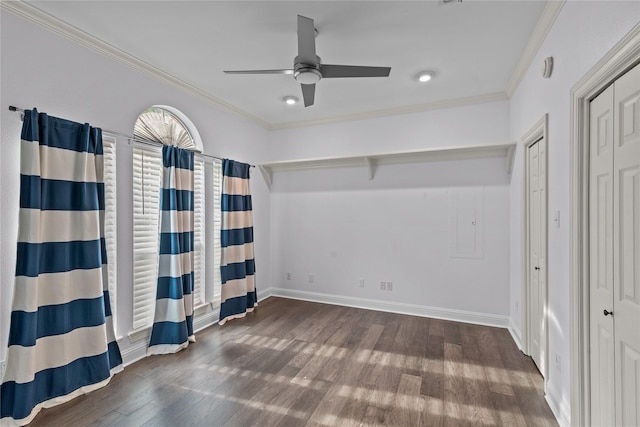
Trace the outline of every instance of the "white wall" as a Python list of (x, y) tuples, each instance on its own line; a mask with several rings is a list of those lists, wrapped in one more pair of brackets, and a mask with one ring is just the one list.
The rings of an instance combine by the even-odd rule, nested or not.
[[(366, 168), (352, 168), (280, 173), (275, 174), (272, 189), (272, 236), (273, 286), (287, 289), (353, 298), (432, 307), (505, 317), (508, 312), (509, 211), (508, 206), (509, 176), (506, 172), (504, 158), (378, 166), (374, 180), (368, 181)], [(503, 142), (508, 140), (508, 101), (497, 102), (368, 120), (270, 132), (270, 151), (272, 160), (368, 154), (436, 147)], [(484, 259), (450, 258), (449, 253), (449, 192), (462, 187), (484, 188)], [(380, 281), (393, 281), (394, 288), (392, 292), (380, 290)], [(359, 287), (359, 278), (365, 279), (365, 288)], [(309, 284), (308, 275), (314, 274), (314, 282)]]
[(356, 155), (412, 150), (434, 147), (442, 147), (486, 143), (507, 142), (509, 137), (509, 114), (508, 100), (474, 105), (372, 119), (274, 131), (269, 133), (269, 154), (272, 160), (277, 160)]
[[(89, 123), (100, 128), (131, 135), (137, 115), (149, 106), (156, 104), (170, 105), (182, 111), (193, 121), (203, 140), (205, 153), (255, 164), (265, 161), (267, 154), (267, 130), (235, 114), (221, 109), (172, 85), (150, 77), (42, 29), (9, 13), (3, 12), (1, 16), (1, 79), (0, 116), (2, 123), (0, 146), (0, 216), (0, 323), (0, 360), (4, 359), (8, 333), (15, 261), (18, 218), (19, 182), (19, 145), (21, 126), (20, 115), (6, 110), (10, 104), (25, 108), (37, 107), (41, 111), (57, 117)], [(132, 234), (132, 173), (131, 146), (119, 139), (117, 160), (118, 176), (118, 271), (118, 290), (117, 336), (125, 336), (131, 330)], [(252, 172), (257, 272), (258, 283), (264, 288), (269, 287), (270, 267), (270, 194), (260, 174)]]
[[(516, 92), (510, 101), (510, 134), (512, 139), (517, 140), (545, 114), (549, 114), (548, 167), (549, 237), (548, 268), (549, 304), (549, 348), (550, 362), (548, 390), (552, 401), (565, 416), (569, 415), (570, 385), (570, 227), (570, 89), (583, 76), (628, 32), (640, 22), (640, 1), (568, 1), (564, 7)], [(521, 282), (521, 219), (523, 152), (522, 147), (517, 148), (510, 192), (511, 229), (510, 311), (512, 319), (519, 328), (521, 315), (516, 305), (520, 306)], [(540, 72), (542, 61), (547, 56), (554, 56), (554, 72), (549, 80), (542, 79)], [(554, 228), (552, 220), (555, 211), (560, 211), (560, 228)], [(556, 354), (560, 357), (560, 369), (556, 368), (555, 358)]]

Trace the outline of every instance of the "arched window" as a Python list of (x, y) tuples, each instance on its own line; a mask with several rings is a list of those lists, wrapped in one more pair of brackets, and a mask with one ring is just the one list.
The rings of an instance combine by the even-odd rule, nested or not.
[(172, 107), (163, 105), (155, 105), (142, 112), (137, 119), (134, 128), (134, 137), (145, 140), (178, 147), (198, 152), (203, 152), (202, 143), (198, 131), (190, 120), (182, 113), (178, 110)]
[[(134, 331), (152, 325), (157, 282), (158, 236), (160, 191), (163, 170), (160, 146), (136, 143), (133, 149), (133, 213), (134, 227), (133, 244), (134, 248), (133, 325)], [(137, 139), (202, 152), (202, 142), (195, 126), (185, 115), (175, 108), (163, 105), (155, 105), (143, 111), (136, 120), (134, 127), (134, 135)], [(205, 229), (206, 223), (205, 200), (209, 191), (212, 199), (214, 192), (210, 188), (211, 184), (205, 183), (205, 160), (201, 155), (194, 158), (194, 306), (205, 304), (205, 246), (206, 240)]]

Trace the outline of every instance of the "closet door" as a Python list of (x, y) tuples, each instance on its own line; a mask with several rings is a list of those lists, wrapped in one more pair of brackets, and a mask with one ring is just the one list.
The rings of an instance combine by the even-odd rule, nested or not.
[(612, 315), (604, 315), (604, 311), (613, 312), (614, 291), (613, 280), (613, 140), (614, 136), (613, 87), (610, 87), (591, 102), (590, 111), (590, 225), (590, 314), (591, 396), (591, 421), (593, 426), (615, 426), (614, 376), (615, 372), (614, 359), (614, 320)]
[(546, 142), (544, 138), (527, 147), (527, 152), (529, 157), (528, 180), (528, 229), (529, 235), (528, 239), (529, 245), (529, 302), (530, 326), (529, 330), (530, 342), (530, 352), (533, 360), (541, 373), (545, 375), (546, 347), (545, 343), (546, 335), (544, 314), (546, 305), (546, 248), (547, 244), (546, 225)]
[(614, 182), (613, 209), (614, 221), (613, 262), (614, 288), (615, 362), (616, 395), (616, 425), (633, 426), (640, 425), (640, 66), (637, 66), (616, 81), (614, 85), (615, 117), (614, 136), (614, 160), (613, 164)]
[(625, 426), (640, 425), (640, 66), (636, 66), (591, 102), (590, 131), (590, 220), (589, 226), (590, 246), (590, 341), (591, 421), (594, 426)]

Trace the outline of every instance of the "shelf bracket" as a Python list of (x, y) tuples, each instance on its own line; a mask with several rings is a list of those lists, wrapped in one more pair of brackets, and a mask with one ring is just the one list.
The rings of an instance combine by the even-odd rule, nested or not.
[(375, 173), (375, 160), (369, 157), (364, 157), (365, 162), (368, 169), (368, 178), (370, 181), (373, 180)]
[(273, 179), (272, 172), (271, 168), (267, 166), (259, 165), (259, 168), (261, 172), (269, 190), (271, 189), (272, 181)]
[(516, 146), (515, 145), (511, 146), (507, 149), (506, 162), (506, 171), (509, 175), (512, 171), (515, 151)]

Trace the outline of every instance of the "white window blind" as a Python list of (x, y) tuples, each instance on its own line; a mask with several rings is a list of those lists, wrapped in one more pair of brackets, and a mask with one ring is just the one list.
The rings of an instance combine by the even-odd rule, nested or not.
[(205, 278), (205, 268), (206, 264), (205, 253), (205, 199), (206, 195), (205, 190), (205, 162), (197, 157), (194, 161), (194, 308), (206, 303), (205, 296), (206, 283)]
[(221, 276), (220, 272), (221, 252), (221, 243), (220, 239), (221, 227), (221, 205), (222, 183), (222, 161), (215, 159), (213, 163), (213, 174), (212, 178), (213, 186), (213, 203), (214, 207), (213, 212), (214, 242), (213, 258), (214, 266), (213, 291), (214, 299), (219, 301), (221, 289)]
[(149, 148), (134, 147), (133, 154), (133, 225), (134, 230), (133, 241), (134, 268), (133, 287), (133, 330), (149, 327), (153, 321), (157, 283), (157, 270), (159, 227), (159, 205), (162, 170), (162, 160), (160, 151)]
[[(136, 146), (133, 151), (133, 181), (134, 232), (133, 241), (134, 249), (133, 318), (133, 329), (137, 330), (150, 326), (153, 321), (157, 283), (157, 269), (159, 218), (159, 197), (162, 175), (161, 151), (155, 149)], [(220, 268), (221, 250), (220, 238), (221, 222), (222, 165), (220, 160), (213, 160), (213, 176), (205, 172), (212, 170), (205, 166), (205, 159), (196, 155), (194, 162), (194, 308), (211, 301), (219, 301), (221, 284)], [(213, 229), (212, 249), (207, 249), (207, 227)], [(208, 268), (213, 264), (213, 275), (207, 275)], [(207, 211), (206, 206), (212, 202), (213, 209)]]
[(108, 288), (110, 296), (110, 304), (112, 313), (112, 317), (115, 327), (115, 322), (117, 295), (117, 209), (116, 182), (116, 140), (113, 136), (103, 133), (104, 186), (105, 192), (105, 237), (107, 253), (108, 269)]

